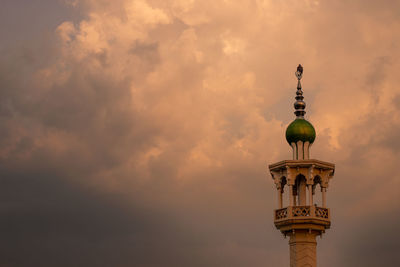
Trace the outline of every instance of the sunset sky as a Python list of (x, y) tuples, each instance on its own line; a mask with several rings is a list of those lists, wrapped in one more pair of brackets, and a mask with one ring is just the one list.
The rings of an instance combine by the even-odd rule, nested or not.
[(276, 190), (268, 170), (268, 164), (291, 158), (291, 149), (285, 139), (285, 128), (295, 118), (293, 106), (297, 80), (294, 73), (299, 62), (305, 67), (302, 82), (308, 119), (316, 129), (317, 135), (310, 157), (336, 164), (335, 175), (328, 189), (328, 205), (331, 209), (332, 227), (318, 242), (318, 267), (398, 267), (400, 263), (400, 0), (334, 0), (111, 0), (1, 0), (0, 21), (0, 266), (82, 267), (204, 267), (280, 267), (289, 265), (288, 241), (273, 225), (273, 209), (277, 208)]

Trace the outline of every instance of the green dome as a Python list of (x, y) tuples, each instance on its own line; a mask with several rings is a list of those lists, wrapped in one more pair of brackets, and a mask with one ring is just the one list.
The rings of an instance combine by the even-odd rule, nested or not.
[(286, 139), (289, 144), (293, 142), (298, 143), (296, 142), (301, 141), (305, 142), (309, 140), (310, 144), (314, 142), (316, 135), (316, 134), (315, 130), (312, 124), (306, 120), (301, 118), (297, 118), (287, 127), (286, 132)]

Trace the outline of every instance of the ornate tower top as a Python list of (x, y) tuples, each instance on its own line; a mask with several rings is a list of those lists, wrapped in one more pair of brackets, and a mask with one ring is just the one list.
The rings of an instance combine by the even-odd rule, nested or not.
[[(300, 81), (303, 73), (303, 67), (299, 65), (295, 74), (298, 80), (297, 89), (294, 106), (296, 118), (287, 128), (286, 133), (286, 139), (293, 150), (293, 159), (282, 161), (269, 165), (269, 169), (277, 189), (278, 201), (278, 208), (274, 212), (274, 224), (284, 235), (290, 237), (289, 243), (290, 247), (290, 267), (301, 267), (305, 266), (316, 267), (316, 248), (317, 244), (316, 237), (322, 235), (326, 230), (330, 228), (330, 210), (327, 206), (326, 201), (327, 190), (330, 180), (333, 176), (335, 168), (334, 164), (314, 159), (310, 159), (309, 149), (316, 137), (315, 130), (311, 123), (304, 118), (306, 105), (304, 99)], [(321, 192), (321, 202), (317, 204), (314, 200), (314, 196), (317, 192), (317, 187)], [(288, 197), (287, 201), (284, 201), (283, 196), (284, 191)]]

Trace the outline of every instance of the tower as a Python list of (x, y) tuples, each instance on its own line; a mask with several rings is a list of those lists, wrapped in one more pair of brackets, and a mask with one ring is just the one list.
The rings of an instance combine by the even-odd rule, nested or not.
[[(269, 165), (270, 172), (276, 186), (278, 198), (278, 209), (274, 210), (274, 223), (277, 229), (279, 229), (285, 237), (289, 235), (290, 257), (290, 267), (316, 267), (316, 237), (323, 234), (325, 230), (330, 228), (330, 211), (327, 207), (326, 196), (329, 180), (333, 177), (335, 166), (334, 164), (310, 158), (310, 148), (316, 137), (314, 126), (304, 118), (306, 105), (304, 101), (303, 93), (300, 81), (303, 73), (303, 67), (299, 65), (295, 74), (298, 80), (297, 89), (294, 106), (296, 118), (287, 128), (286, 133), (286, 139), (293, 151), (293, 160), (285, 160)], [(321, 207), (314, 203), (314, 195), (320, 192), (316, 189), (320, 189), (321, 199)], [(288, 205), (283, 207), (283, 196), (285, 191), (288, 196)]]

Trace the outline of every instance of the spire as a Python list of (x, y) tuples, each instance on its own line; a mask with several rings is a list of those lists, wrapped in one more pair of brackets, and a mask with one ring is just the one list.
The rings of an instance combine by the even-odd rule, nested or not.
[(311, 145), (314, 141), (316, 137), (316, 133), (313, 125), (304, 118), (306, 105), (303, 99), (304, 99), (300, 81), (302, 77), (303, 71), (303, 67), (299, 64), (295, 73), (298, 80), (296, 96), (296, 101), (294, 104), (296, 119), (291, 123), (289, 125), (286, 130), (286, 139), (289, 144), (293, 149), (293, 159), (298, 160), (309, 159), (309, 149)]
[(303, 101), (304, 97), (303, 98), (303, 93), (300, 80), (301, 80), (303, 73), (303, 67), (299, 64), (295, 73), (296, 76), (298, 80), (297, 88), (296, 97), (295, 96), (296, 101), (294, 104), (295, 111), (294, 113), (297, 117), (298, 118), (304, 118), (305, 112), (306, 103)]

